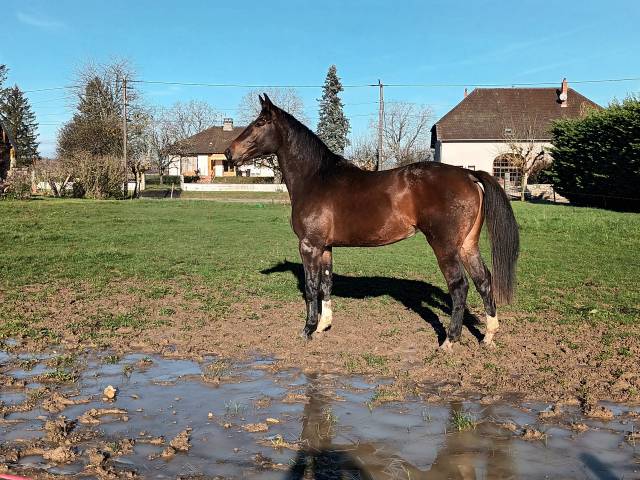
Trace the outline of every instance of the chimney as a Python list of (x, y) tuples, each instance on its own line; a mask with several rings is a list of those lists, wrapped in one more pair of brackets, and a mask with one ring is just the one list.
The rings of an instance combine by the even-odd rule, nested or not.
[(561, 105), (561, 107), (567, 107), (568, 91), (568, 84), (566, 78), (563, 78), (560, 90), (557, 90), (558, 94), (558, 100)]
[(223, 131), (232, 131), (233, 129), (233, 119), (231, 118), (224, 118), (223, 121)]
[(464, 93), (464, 98), (466, 98), (468, 94), (468, 91), (466, 87), (465, 86)]

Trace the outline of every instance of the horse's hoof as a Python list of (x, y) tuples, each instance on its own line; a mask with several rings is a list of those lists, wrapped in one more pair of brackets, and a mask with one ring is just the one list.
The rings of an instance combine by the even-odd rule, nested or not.
[(320, 333), (329, 331), (331, 328), (331, 324), (327, 324), (329, 325), (319, 326), (316, 328), (315, 332)]
[(496, 348), (496, 344), (494, 342), (492, 338), (488, 339), (485, 337), (482, 341), (483, 346), (486, 348), (490, 349), (494, 349)]
[(453, 345), (448, 338), (440, 345), (439, 349), (446, 352), (452, 352), (453, 350)]
[(313, 340), (312, 339), (312, 332), (309, 332), (305, 327), (300, 333), (300, 337), (307, 341)]

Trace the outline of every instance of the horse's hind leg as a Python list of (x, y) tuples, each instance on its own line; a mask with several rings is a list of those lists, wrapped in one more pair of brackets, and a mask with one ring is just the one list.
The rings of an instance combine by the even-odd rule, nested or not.
[(330, 247), (323, 251), (321, 262), (320, 284), (321, 304), (321, 312), (320, 319), (317, 326), (316, 331), (321, 332), (325, 331), (331, 328), (332, 318), (331, 292), (332, 286), (332, 251)]
[(452, 342), (459, 341), (461, 334), (468, 290), (468, 282), (458, 252), (451, 252), (444, 255), (440, 255), (436, 253), (439, 265), (447, 283), (452, 302), (452, 306), (451, 321), (447, 333), (447, 338), (440, 347), (445, 350), (451, 350)]
[(484, 262), (479, 251), (477, 243), (466, 248), (463, 246), (461, 253), (462, 262), (472, 279), (476, 289), (480, 295), (483, 301), (486, 314), (486, 332), (482, 343), (489, 344), (493, 344), (493, 338), (499, 327), (497, 318), (496, 307), (491, 288), (491, 274)]

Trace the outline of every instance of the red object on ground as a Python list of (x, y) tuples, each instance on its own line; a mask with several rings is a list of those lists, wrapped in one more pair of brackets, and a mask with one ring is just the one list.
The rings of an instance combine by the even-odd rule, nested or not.
[(8, 474), (0, 474), (0, 479), (9, 480), (31, 480), (30, 478), (26, 477), (19, 476)]

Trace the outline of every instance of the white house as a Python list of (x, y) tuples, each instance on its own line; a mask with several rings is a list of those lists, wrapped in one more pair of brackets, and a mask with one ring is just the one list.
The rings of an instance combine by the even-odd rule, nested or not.
[(434, 124), (431, 131), (431, 146), (435, 151), (433, 160), (470, 169), (484, 170), (503, 180), (505, 184), (519, 185), (519, 171), (512, 163), (511, 146), (516, 142), (526, 142), (541, 152), (545, 151), (551, 146), (549, 128), (555, 119), (579, 117), (589, 108), (601, 108), (596, 104), (569, 87), (565, 78), (560, 89), (552, 88), (477, 88), (463, 98), (461, 102)]
[(246, 127), (233, 127), (233, 119), (225, 118), (222, 126), (214, 126), (200, 132), (180, 142), (176, 147), (180, 155), (173, 158), (168, 170), (168, 175), (194, 175), (198, 173), (202, 181), (210, 181), (211, 177), (246, 176), (273, 177), (274, 173), (272, 169), (255, 162), (240, 166), (236, 168), (227, 161), (223, 153)]

